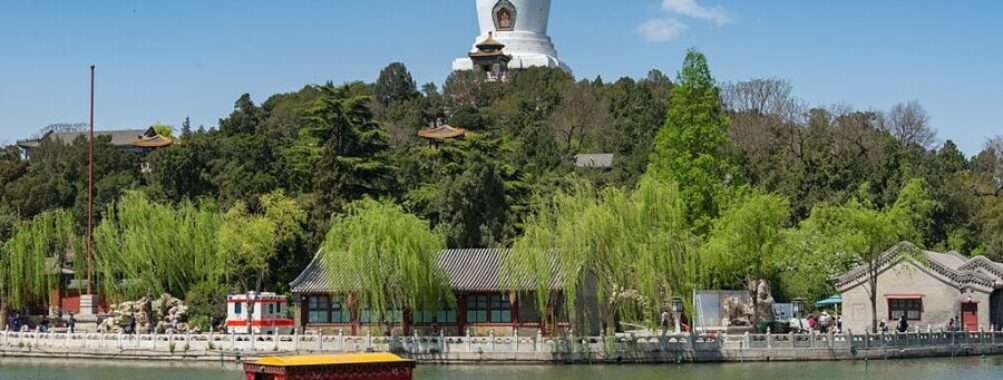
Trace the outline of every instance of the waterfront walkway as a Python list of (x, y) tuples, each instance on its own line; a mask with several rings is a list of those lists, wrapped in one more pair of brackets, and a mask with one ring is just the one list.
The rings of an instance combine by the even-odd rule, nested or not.
[(276, 335), (164, 334), (38, 333), (3, 332), (0, 338), (0, 356), (96, 359), (206, 361), (239, 361), (263, 356), (374, 351), (391, 351), (428, 363), (518, 362), (537, 363), (611, 363), (799, 361), (875, 359), (1003, 354), (1003, 332), (951, 332), (917, 331), (906, 333), (863, 334), (668, 334), (649, 336), (621, 335), (614, 337), (593, 337), (495, 336), (481, 337), (411, 336), (401, 337), (330, 335)]

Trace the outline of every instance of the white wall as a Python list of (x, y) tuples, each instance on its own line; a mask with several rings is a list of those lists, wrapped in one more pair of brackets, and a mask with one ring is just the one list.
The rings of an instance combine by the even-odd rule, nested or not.
[[(962, 292), (926, 269), (911, 261), (902, 261), (878, 275), (877, 309), (878, 321), (888, 318), (888, 307), (887, 296), (892, 295), (906, 296), (911, 295), (920, 295), (923, 301), (922, 321), (909, 321), (911, 327), (918, 326), (924, 330), (930, 325), (935, 331), (941, 329), (950, 318), (960, 315), (960, 303), (971, 297), (972, 301), (978, 302), (979, 324), (989, 331), (989, 294), (981, 292)], [(862, 332), (869, 329), (871, 324), (870, 302), (866, 283), (842, 293), (844, 318), (844, 327), (854, 332)], [(893, 330), (896, 321), (889, 321)], [(890, 298), (906, 298), (894, 296)]]

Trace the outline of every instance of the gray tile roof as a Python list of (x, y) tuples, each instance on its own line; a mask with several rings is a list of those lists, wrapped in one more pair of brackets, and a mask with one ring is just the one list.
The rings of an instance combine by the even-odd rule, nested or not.
[[(156, 135), (152, 128), (146, 129), (117, 130), (109, 131), (95, 131), (95, 136), (111, 136), (111, 144), (115, 146), (130, 146), (142, 136), (151, 137)], [(38, 147), (43, 139), (47, 138), (67, 144), (71, 143), (77, 138), (82, 136), (87, 137), (88, 131), (80, 131), (78, 132), (50, 132), (41, 138), (18, 141), (18, 145), (24, 147), (33, 148)]]
[(575, 163), (577, 167), (588, 168), (613, 168), (614, 154), (577, 154), (575, 157)]
[[(984, 257), (968, 258), (956, 252), (940, 253), (921, 250), (911, 243), (907, 242), (901, 242), (883, 253), (877, 261), (881, 271), (897, 264), (901, 261), (909, 259), (937, 274), (944, 276), (956, 287), (971, 286), (991, 290), (998, 284), (1003, 286), (1003, 266)], [(834, 279), (834, 284), (838, 291), (843, 292), (860, 285), (866, 280), (867, 272), (867, 266), (862, 264)], [(923, 255), (924, 261), (916, 261), (907, 253), (916, 252)]]
[[(505, 256), (510, 253), (510, 249), (448, 249), (440, 252), (438, 260), (439, 264), (447, 274), (451, 288), (455, 291), (467, 292), (486, 291), (503, 291), (513, 288), (503, 280), (506, 271), (504, 262)], [(325, 270), (326, 264), (326, 255), (318, 253), (307, 267), (290, 285), (293, 293), (326, 293), (336, 291), (338, 287)], [(535, 289), (534, 281), (526, 281), (515, 288), (528, 290)], [(559, 289), (559, 280), (556, 275), (551, 284), (551, 289)], [(551, 265), (556, 269), (556, 259)]]

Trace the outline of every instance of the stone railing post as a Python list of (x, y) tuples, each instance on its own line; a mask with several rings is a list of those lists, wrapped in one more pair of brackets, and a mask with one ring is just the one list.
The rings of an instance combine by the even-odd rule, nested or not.
[(536, 336), (534, 340), (534, 348), (536, 352), (542, 352), (543, 350), (543, 346), (542, 348), (543, 343), (542, 330), (538, 328)]
[(513, 328), (513, 333), (515, 345), (515, 352), (519, 352), (520, 345), (519, 338), (518, 327)]
[(368, 330), (367, 331), (367, 351), (371, 351), (373, 349), (372, 344), (372, 330), (370, 329)]
[(121, 332), (119, 332), (117, 336), (117, 347), (121, 350), (123, 346), (122, 342), (123, 338), (123, 333)]
[(770, 349), (772, 348), (772, 340), (773, 338), (770, 330), (768, 329), (767, 328), (766, 337), (767, 348)]
[(293, 350), (298, 352), (299, 336), (298, 332), (299, 333), (298, 329), (294, 329), (292, 337), (293, 341)]
[(152, 335), (151, 349), (154, 351), (156, 350), (158, 337), (158, 336), (155, 330)]
[(338, 332), (338, 340), (339, 342), (338, 347), (338, 351), (341, 352), (345, 352), (345, 340), (344, 329), (339, 329)]
[(256, 334), (253, 328), (254, 327), (249, 327), (250, 337), (250, 350), (252, 351), (256, 351)]
[(442, 353), (446, 353), (448, 350), (448, 346), (445, 339), (444, 330), (440, 328), (439, 335), (439, 343), (440, 347), (439, 352)]
[(317, 341), (316, 348), (318, 352), (323, 351), (323, 332), (322, 330), (318, 330), (316, 337)]
[(236, 334), (235, 334), (231, 332), (229, 335), (230, 337), (230, 349), (231, 351), (235, 351), (236, 349)]
[(496, 352), (496, 339), (495, 335), (494, 330), (489, 331), (490, 347), (492, 352)]
[(467, 348), (467, 353), (472, 352), (472, 346), (470, 333), (470, 329), (468, 328), (467, 327), (465, 334), (465, 340)]

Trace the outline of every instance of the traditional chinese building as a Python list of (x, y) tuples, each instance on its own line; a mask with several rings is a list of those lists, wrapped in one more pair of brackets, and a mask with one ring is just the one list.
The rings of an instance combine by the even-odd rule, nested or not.
[[(1003, 265), (981, 256), (970, 258), (956, 252), (940, 253), (922, 250), (904, 241), (883, 253), (878, 261), (878, 275), (876, 299), (877, 320), (887, 320), (891, 327), (903, 315), (912, 327), (940, 329), (952, 318), (960, 322), (961, 328), (971, 331), (997, 329), (1003, 325)], [(870, 329), (872, 321), (867, 266), (862, 265), (836, 278), (835, 285), (842, 298), (844, 326), (854, 332), (862, 332)]]
[(507, 79), (508, 65), (513, 56), (508, 55), (503, 52), (505, 45), (494, 39), (490, 32), (488, 37), (476, 45), (476, 50), (472, 52), (468, 55), (472, 61), (475, 69), (485, 74), (488, 81), (504, 81)]
[[(95, 137), (110, 136), (111, 144), (123, 150), (141, 153), (147, 153), (156, 149), (169, 146), (174, 143), (173, 139), (159, 134), (152, 127), (147, 129), (103, 131), (94, 131)], [(48, 140), (65, 144), (71, 144), (78, 138), (82, 137), (87, 139), (89, 132), (84, 131), (76, 132), (49, 132), (39, 138), (18, 141), (17, 145), (23, 149), (26, 157), (30, 157), (32, 150), (41, 146), (43, 141)]]
[(418, 137), (419, 137), (426, 141), (431, 145), (438, 146), (447, 140), (463, 138), (469, 135), (470, 132), (462, 128), (456, 128), (445, 124), (441, 124), (434, 127), (423, 129), (417, 132)]
[[(323, 254), (318, 254), (309, 265), (290, 285), (298, 308), (295, 323), (301, 330), (335, 333), (339, 330), (346, 334), (359, 335), (371, 330), (376, 324), (387, 325), (404, 333), (414, 332), (429, 333), (437, 329), (448, 335), (463, 335), (469, 330), (472, 335), (512, 335), (516, 332), (523, 336), (534, 335), (539, 331), (548, 332), (548, 326), (543, 326), (533, 296), (536, 286), (529, 282), (513, 287), (503, 283), (504, 261), (510, 251), (506, 249), (451, 249), (440, 252), (438, 262), (447, 275), (457, 303), (454, 307), (445, 307), (441, 310), (425, 311), (389, 311), (385, 322), (370, 320), (370, 313), (359, 309), (351, 297), (351, 290), (337, 288), (325, 269), (328, 264)], [(555, 279), (550, 288), (555, 296), (550, 321), (558, 321), (557, 327), (568, 326), (559, 316), (561, 308), (559, 282)], [(597, 308), (595, 299), (577, 303), (593, 310)], [(600, 326), (589, 326), (595, 331)]]

